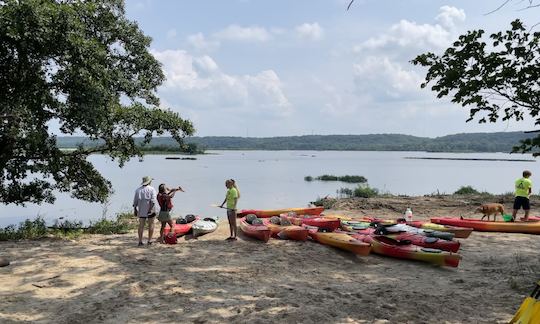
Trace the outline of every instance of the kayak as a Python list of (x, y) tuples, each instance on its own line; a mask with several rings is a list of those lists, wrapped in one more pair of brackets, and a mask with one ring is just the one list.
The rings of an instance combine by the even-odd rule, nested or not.
[[(429, 237), (422, 235), (413, 233), (405, 232), (399, 232), (395, 233), (391, 233), (380, 236), (385, 236), (394, 240), (404, 242), (409, 242), (415, 245), (428, 248), (432, 248), (452, 252), (457, 252), (460, 247), (460, 242), (453, 240), (447, 240), (441, 239), (434, 237)], [(375, 235), (375, 228), (369, 226), (369, 228), (354, 230), (351, 232), (363, 235)]]
[(214, 219), (210, 218), (204, 218), (206, 219), (200, 220), (200, 219), (193, 222), (192, 228), (193, 236), (195, 237), (214, 232), (217, 228), (218, 224)]
[(518, 221), (514, 222), (492, 221), (473, 219), (449, 218), (439, 217), (431, 218), (431, 222), (446, 225), (468, 227), (472, 228), (476, 231), (497, 232), (517, 233), (534, 234), (540, 234), (540, 222), (522, 222)]
[(326, 232), (319, 232), (315, 229), (310, 229), (309, 234), (312, 239), (322, 244), (327, 245), (351, 252), (355, 254), (364, 256), (369, 255), (371, 248), (370, 244), (354, 238), (349, 235), (344, 233)]
[(351, 236), (353, 237), (371, 244), (373, 253), (398, 258), (405, 259), (416, 260), (444, 266), (457, 267), (461, 258), (460, 254), (429, 248), (421, 247), (411, 244), (404, 244), (388, 237), (376, 235), (375, 236), (369, 235), (356, 234)]
[(307, 207), (305, 208), (290, 208), (270, 210), (244, 209), (237, 213), (237, 217), (243, 217), (249, 214), (253, 214), (260, 218), (268, 218), (274, 216), (278, 216), (284, 213), (293, 212), (299, 215), (320, 215), (324, 211), (324, 207)]
[[(176, 235), (176, 236), (180, 236), (184, 235), (188, 233), (192, 230), (192, 227), (195, 222), (190, 222), (192, 223), (182, 224), (174, 224), (173, 229), (173, 230)], [(169, 225), (166, 225), (165, 229), (164, 227), (164, 234), (167, 235), (168, 235), (171, 230), (170, 226)]]
[(266, 242), (270, 239), (271, 232), (267, 225), (263, 225), (265, 224), (259, 225), (253, 225), (248, 223), (245, 218), (240, 218), (240, 228), (244, 233), (246, 235), (253, 238)]
[[(467, 227), (461, 227), (438, 224), (426, 221), (411, 221), (404, 224), (418, 228), (433, 230), (440, 232), (444, 232), (453, 233), (455, 238), (468, 238), (474, 229)], [(367, 218), (363, 219), (365, 220), (380, 222), (384, 224), (397, 224), (399, 220), (388, 219)]]
[(263, 219), (263, 224), (265, 225), (270, 229), (272, 237), (277, 238), (295, 240), (302, 241), (306, 241), (308, 237), (308, 229), (295, 225), (279, 225), (271, 223), (269, 219)]
[(407, 222), (408, 225), (419, 228), (424, 229), (429, 229), (438, 231), (443, 232), (447, 232), (455, 234), (455, 238), (468, 238), (474, 229), (469, 227), (462, 227), (446, 225), (438, 224), (430, 222), (422, 221), (414, 221), (410, 222)]
[(317, 227), (331, 232), (339, 228), (342, 222), (338, 219), (325, 217), (311, 216), (304, 215), (300, 216), (290, 216), (287, 214), (282, 214), (279, 216), (289, 220), (293, 224), (298, 226), (305, 225)]

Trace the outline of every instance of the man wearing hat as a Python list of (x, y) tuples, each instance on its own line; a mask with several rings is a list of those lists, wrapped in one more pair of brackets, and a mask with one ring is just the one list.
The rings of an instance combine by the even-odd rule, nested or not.
[(138, 233), (139, 241), (138, 245), (143, 246), (143, 233), (146, 220), (148, 220), (148, 245), (152, 244), (152, 239), (154, 227), (154, 218), (156, 215), (155, 207), (157, 206), (157, 191), (149, 184), (152, 182), (153, 178), (146, 176), (142, 178), (142, 182), (140, 187), (136, 189), (133, 203), (134, 211), (134, 215), (139, 217), (139, 222)]

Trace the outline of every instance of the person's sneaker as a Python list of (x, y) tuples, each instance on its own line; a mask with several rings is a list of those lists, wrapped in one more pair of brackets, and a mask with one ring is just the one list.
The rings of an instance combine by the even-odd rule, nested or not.
[(138, 245), (139, 246), (143, 246), (144, 245), (143, 242), (139, 242)]
[(147, 244), (147, 245), (151, 245), (153, 242), (152, 241), (148, 241)]

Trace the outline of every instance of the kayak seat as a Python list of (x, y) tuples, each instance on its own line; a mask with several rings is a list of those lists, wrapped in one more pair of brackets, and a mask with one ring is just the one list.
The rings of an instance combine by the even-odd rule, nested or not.
[(439, 239), (435, 237), (426, 237), (424, 240), (425, 243), (431, 243), (429, 244), (437, 242)]
[(430, 253), (440, 253), (443, 251), (441, 250), (432, 248), (428, 248), (424, 247), (420, 249), (422, 250), (422, 251)]

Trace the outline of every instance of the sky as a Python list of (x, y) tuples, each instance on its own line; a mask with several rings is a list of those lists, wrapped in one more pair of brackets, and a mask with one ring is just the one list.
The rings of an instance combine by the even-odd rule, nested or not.
[(485, 14), (495, 9), (505, 1), (371, 0), (356, 0), (347, 12), (348, 0), (126, 0), (126, 13), (129, 19), (136, 21), (145, 34), (152, 37), (151, 53), (162, 63), (166, 79), (158, 90), (162, 106), (180, 113), (181, 117), (193, 121), (197, 136), (237, 136), (260, 137), (304, 135), (399, 133), (418, 136), (435, 137), (458, 133), (532, 130), (533, 122), (482, 124), (465, 122), (469, 115), (469, 109), (450, 103), (448, 99), (437, 99), (430, 90), (419, 88), (427, 69), (413, 66), (410, 62), (416, 55), (429, 51), (440, 54), (460, 35), (471, 29), (483, 29), (489, 33), (508, 29), (512, 20), (520, 17), (529, 27), (539, 22), (538, 9), (520, 10), (525, 2), (516, 1), (490, 14)]

